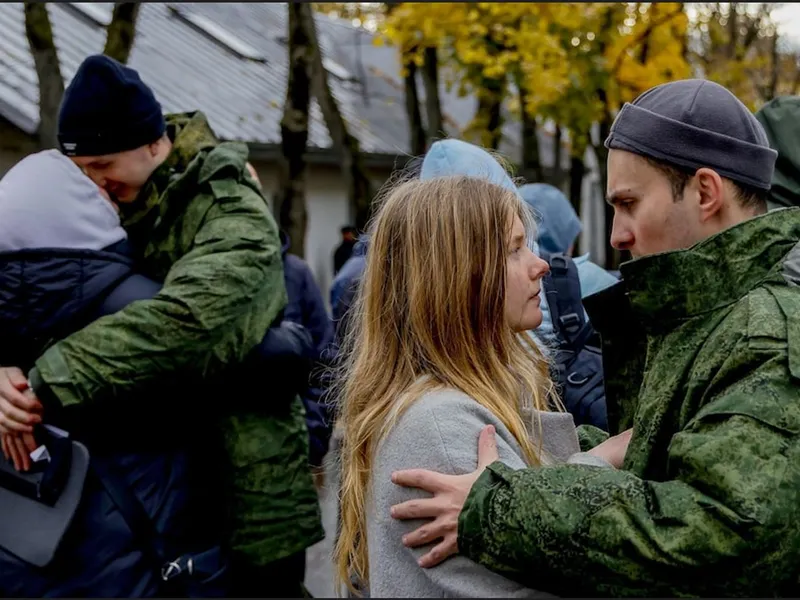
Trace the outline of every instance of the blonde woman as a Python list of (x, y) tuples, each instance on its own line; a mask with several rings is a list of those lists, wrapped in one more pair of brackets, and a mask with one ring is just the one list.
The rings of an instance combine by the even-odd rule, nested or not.
[(516, 335), (541, 324), (541, 281), (549, 266), (528, 248), (534, 233), (527, 210), (514, 190), (477, 177), (451, 176), (402, 183), (387, 195), (373, 222), (362, 285), (349, 334), (340, 420), (343, 432), (340, 511), (341, 527), (335, 550), (338, 577), (349, 586), (352, 575), (368, 587), (370, 597), (544, 597), (459, 556), (433, 569), (423, 569), (416, 563), (428, 548), (404, 548), (401, 538), (422, 523), (391, 519), (390, 506), (421, 495), (419, 491), (402, 488), (391, 483), (392, 471), (419, 467), (458, 475), (475, 471), (478, 433), (488, 424), (495, 426), (500, 460), (513, 467), (522, 468), (572, 460), (607, 465), (600, 459), (579, 454), (574, 424), (569, 414), (549, 411), (549, 367), (530, 337)]

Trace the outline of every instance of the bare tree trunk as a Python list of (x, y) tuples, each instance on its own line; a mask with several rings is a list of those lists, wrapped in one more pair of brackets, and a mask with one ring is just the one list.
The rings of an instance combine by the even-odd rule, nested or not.
[(543, 181), (543, 171), (541, 163), (541, 159), (536, 120), (526, 109), (526, 97), (527, 93), (521, 84), (521, 77), (516, 77), (519, 92), (520, 114), (520, 118), (522, 126), (522, 162), (520, 174), (527, 182), (535, 183)]
[(778, 49), (779, 34), (775, 30), (771, 42), (771, 70), (769, 83), (765, 99), (766, 102), (776, 98), (779, 80), (780, 66), (780, 62), (781, 58)]
[[(681, 56), (685, 62), (689, 63), (689, 37), (688, 33), (684, 33), (682, 37), (681, 52)], [(685, 14), (686, 11), (686, 3), (681, 2), (680, 5), (680, 11)]]
[[(599, 123), (599, 143), (593, 147), (597, 159), (600, 176), (600, 184), (604, 198), (607, 189), (608, 173), (607, 167), (608, 151), (603, 144), (608, 136), (613, 119), (609, 105), (608, 96), (605, 88), (601, 86), (596, 89), (597, 98), (604, 108), (603, 115)], [(610, 238), (613, 227), (614, 212), (612, 207), (607, 202), (603, 202), (604, 226), (606, 250), (605, 255), (605, 268), (610, 269), (616, 269), (620, 261), (620, 253), (610, 245)], [(604, 21), (599, 32), (601, 42), (598, 49), (600, 56), (604, 53), (614, 34), (614, 18), (616, 12), (622, 10), (622, 5), (611, 5), (607, 10)]]
[[(571, 156), (569, 196), (570, 202), (580, 218), (581, 212), (581, 205), (583, 184), (585, 173), (585, 165), (582, 157)], [(580, 247), (579, 249), (580, 241), (578, 237), (575, 241), (574, 255), (579, 255)]]
[(537, 130), (538, 127), (535, 119), (522, 110), (522, 157), (521, 176), (528, 182), (535, 183), (544, 181)]
[(501, 109), (504, 89), (502, 81), (493, 79), (484, 79), (478, 94), (478, 105), (473, 123), (473, 127), (480, 133), (483, 145), (493, 150), (497, 150), (502, 138), (502, 118)]
[(428, 136), (427, 141), (429, 145), (438, 139), (445, 137), (446, 133), (444, 130), (439, 89), (438, 68), (438, 55), (436, 47), (426, 47), (424, 53), (424, 62), (422, 72), (423, 87), (425, 91), (425, 100), (426, 114), (428, 126), (427, 130)]
[(279, 219), (280, 226), (290, 237), (289, 252), (304, 258), (304, 245), (307, 222), (306, 195), (306, 183), (307, 167), (305, 158), (308, 136), (309, 110), (311, 94), (311, 66), (313, 58), (313, 51), (310, 40), (305, 29), (301, 24), (301, 5), (297, 3), (288, 3), (288, 49), (289, 63), (287, 89), (281, 125), (281, 146), (283, 159), (280, 166), (280, 178), (278, 191)]
[(563, 131), (560, 125), (556, 125), (553, 144), (554, 156), (553, 170), (551, 176), (551, 184), (557, 187), (561, 188), (564, 179), (563, 160), (563, 147), (562, 143), (563, 139)]
[(24, 7), (26, 36), (34, 60), (39, 86), (39, 126), (38, 133), (40, 144), (43, 149), (58, 147), (57, 132), (58, 111), (64, 91), (64, 85), (46, 4), (35, 2), (25, 2)]
[(795, 71), (795, 75), (792, 84), (792, 95), (796, 95), (800, 94), (800, 65), (796, 59)]
[[(401, 51), (401, 59), (405, 71), (404, 80), (404, 91), (406, 111), (409, 126), (410, 146), (411, 155), (418, 156), (423, 155), (426, 150), (426, 133), (423, 125), (416, 77), (418, 70), (414, 57), (418, 51), (418, 47), (412, 47)], [(402, 3), (386, 3), (386, 16), (389, 17), (392, 13)]]
[(136, 2), (115, 3), (111, 21), (107, 28), (107, 34), (105, 47), (102, 53), (124, 64), (127, 63), (134, 42), (137, 19), (140, 5)]
[[(608, 149), (605, 148), (604, 142), (610, 131), (610, 127), (613, 120), (610, 114), (606, 114), (600, 124), (600, 143), (593, 147), (597, 159), (600, 176), (600, 183), (603, 196), (605, 196), (607, 188), (608, 174), (607, 164), (608, 156)], [(605, 268), (614, 270), (619, 266), (621, 259), (621, 253), (610, 245), (611, 234), (613, 229), (614, 209), (607, 203), (603, 201), (604, 213), (604, 226), (606, 246), (606, 253)]]
[(501, 111), (503, 95), (502, 82), (493, 82), (489, 84), (489, 89), (492, 89), (492, 95), (488, 98), (488, 102), (482, 106), (488, 118), (487, 130), (489, 137), (489, 147), (494, 150), (498, 150), (502, 137), (502, 115)]
[(323, 66), (322, 57), (318, 42), (312, 7), (310, 3), (297, 3), (299, 21), (309, 39), (313, 58), (311, 68), (311, 84), (313, 95), (317, 98), (335, 149), (339, 152), (341, 158), (342, 172), (346, 181), (350, 199), (356, 210), (356, 227), (363, 230), (370, 216), (372, 195), (371, 186), (363, 167), (358, 140), (349, 133), (346, 123), (330, 88), (327, 71)]
[(729, 3), (728, 28), (729, 37), (727, 51), (727, 56), (729, 60), (733, 60), (737, 56), (738, 33), (738, 24), (737, 3)]
[(404, 59), (405, 78), (404, 76), (406, 113), (408, 118), (410, 138), (410, 151), (412, 155), (417, 156), (423, 155), (426, 150), (426, 133), (422, 122), (416, 78), (417, 71), (417, 67), (412, 57), (414, 51), (412, 50)]

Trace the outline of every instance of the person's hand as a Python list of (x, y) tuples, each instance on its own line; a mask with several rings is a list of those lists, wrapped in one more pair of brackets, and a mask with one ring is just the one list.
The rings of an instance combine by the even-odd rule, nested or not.
[(478, 467), (474, 472), (460, 476), (446, 475), (426, 470), (417, 469), (405, 470), (393, 473), (392, 480), (395, 484), (422, 489), (433, 494), (432, 498), (410, 500), (391, 507), (391, 517), (401, 520), (431, 518), (431, 521), (403, 537), (403, 544), (408, 547), (417, 547), (441, 539), (442, 541), (433, 548), (418, 561), (421, 567), (428, 568), (435, 566), (458, 552), (457, 543), (458, 518), (472, 486), (487, 466), (499, 460), (494, 427), (490, 425), (481, 430), (478, 443)]
[(33, 434), (28, 433), (22, 434), (13, 434), (3, 433), (0, 437), (0, 441), (2, 444), (2, 452), (5, 458), (12, 461), (17, 471), (25, 471), (29, 470), (31, 464), (30, 453), (34, 451), (38, 446), (34, 438)]
[(594, 448), (587, 453), (603, 459), (617, 469), (621, 468), (631, 439), (632, 432), (632, 428), (608, 439)]
[(42, 423), (41, 413), (43, 408), (41, 403), (36, 397), (33, 391), (29, 389), (27, 379), (20, 369), (13, 367), (2, 367), (0, 371), (0, 433), (32, 433), (34, 424)]

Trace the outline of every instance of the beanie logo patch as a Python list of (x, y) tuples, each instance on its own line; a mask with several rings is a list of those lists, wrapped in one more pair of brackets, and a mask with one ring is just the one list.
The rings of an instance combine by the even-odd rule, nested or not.
[(75, 151), (76, 149), (77, 144), (74, 142), (65, 142), (63, 143), (62, 144), (63, 148), (66, 153), (71, 153)]

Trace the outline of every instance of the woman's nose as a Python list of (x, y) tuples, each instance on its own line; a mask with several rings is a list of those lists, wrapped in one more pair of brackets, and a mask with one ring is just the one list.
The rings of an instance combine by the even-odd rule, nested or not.
[(539, 255), (534, 254), (534, 262), (532, 270), (534, 280), (545, 276), (550, 270), (549, 264), (545, 260), (538, 256)]

